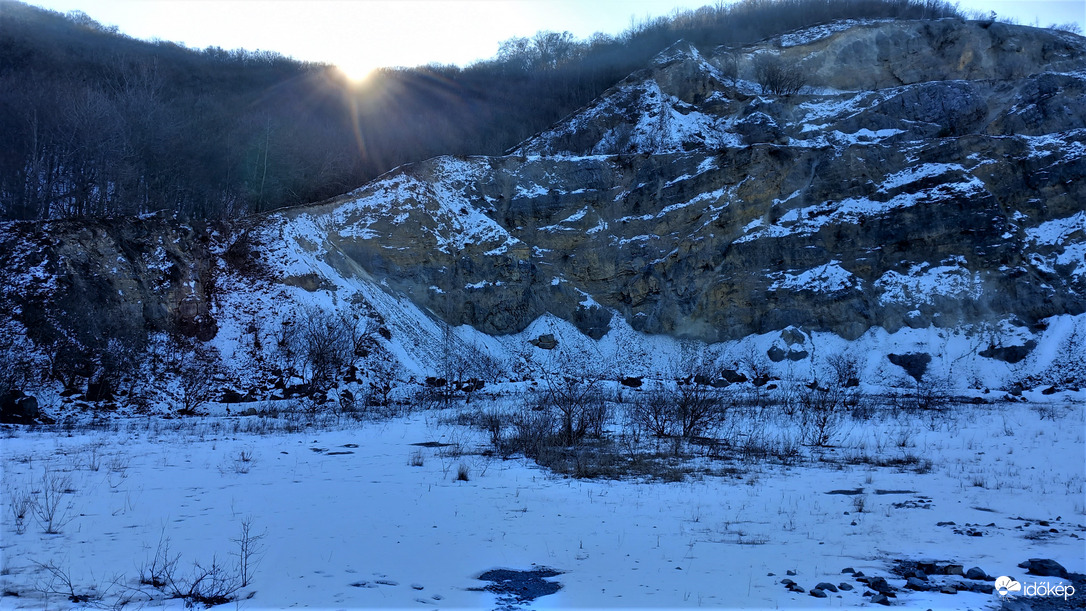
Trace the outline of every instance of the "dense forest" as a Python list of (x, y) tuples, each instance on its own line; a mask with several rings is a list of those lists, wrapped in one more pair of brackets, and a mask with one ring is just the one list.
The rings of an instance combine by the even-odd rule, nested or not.
[(672, 43), (683, 38), (699, 46), (742, 45), (798, 28), (839, 19), (966, 17), (945, 0), (741, 0), (643, 21), (617, 36), (598, 34), (581, 41), (566, 32), (544, 32), (503, 42), (494, 58), (464, 68), (438, 65), (380, 71), (361, 85), (347, 81), (333, 66), (299, 62), (268, 51), (190, 49), (170, 42), (134, 40), (80, 12), (61, 14), (6, 0), (0, 2), (0, 219), (37, 219), (134, 214), (161, 211), (187, 218), (224, 218), (320, 200), (349, 190), (398, 165), (442, 154), (499, 154), (584, 105)]

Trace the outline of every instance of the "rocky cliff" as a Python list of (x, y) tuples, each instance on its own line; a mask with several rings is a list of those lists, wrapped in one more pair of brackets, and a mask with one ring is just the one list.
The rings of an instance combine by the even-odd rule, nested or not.
[[(247, 226), (197, 229), (159, 219), (130, 219), (118, 224), (8, 224), (3, 232), (7, 300), (16, 325), (29, 328), (55, 292), (89, 295), (83, 285), (95, 285), (94, 299), (154, 328), (169, 317), (184, 321), (188, 332), (226, 344), (240, 338), (239, 320), (271, 315), (235, 294), (258, 295), (269, 305), (316, 299), (331, 305), (363, 300), (386, 320), (409, 315), (429, 319), (403, 325), (424, 334), (433, 318), (495, 336), (518, 333), (546, 314), (569, 322), (589, 338), (600, 339), (619, 324), (645, 334), (717, 342), (791, 329), (855, 339), (873, 329), (998, 327), (1018, 329), (1008, 337), (991, 339), (991, 349), (1041, 331), (1052, 316), (1083, 314), (1086, 302), (1086, 39), (1071, 34), (1001, 23), (944, 21), (846, 22), (819, 26), (743, 48), (701, 48), (679, 42), (590, 105), (502, 157), (440, 158), (396, 169), (359, 190), (326, 202), (251, 219)], [(797, 94), (766, 94), (758, 67), (772, 63), (806, 81)]]
[[(1026, 27), (948, 20), (931, 22), (843, 23), (790, 34), (749, 48), (699, 50), (681, 42), (584, 109), (502, 158), (442, 158), (400, 169), (339, 200), (279, 215), (269, 222), (290, 225), (303, 218), (324, 228), (320, 249), (329, 261), (348, 260), (452, 323), (465, 323), (491, 334), (515, 333), (546, 311), (571, 321), (593, 338), (605, 334), (612, 311), (640, 331), (720, 341), (795, 325), (855, 338), (874, 325), (888, 329), (1015, 318), (1028, 325), (1055, 314), (1083, 312), (1086, 184), (1086, 46), (1080, 37)], [(753, 73), (762, 56), (774, 56), (807, 76), (807, 87), (795, 96), (763, 95)]]

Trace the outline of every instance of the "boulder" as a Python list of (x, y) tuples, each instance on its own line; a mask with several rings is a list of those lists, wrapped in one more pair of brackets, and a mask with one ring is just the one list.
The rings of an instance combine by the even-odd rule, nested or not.
[(986, 581), (991, 579), (983, 570), (978, 567), (972, 567), (965, 572), (965, 576), (967, 579), (978, 580), (984, 580)]
[(528, 342), (541, 349), (548, 350), (553, 350), (558, 346), (558, 342), (553, 334), (543, 334)]
[(916, 577), (909, 577), (905, 586), (906, 588), (918, 591), (927, 591), (931, 589), (929, 585)]
[(0, 423), (13, 424), (31, 424), (38, 423), (42, 417), (38, 404), (37, 399), (18, 390), (12, 390), (0, 398)]
[(1034, 558), (1019, 564), (1018, 566), (1025, 569), (1030, 575), (1045, 576), (1050, 576), (1064, 578), (1068, 578), (1068, 572), (1064, 567), (1054, 560)]

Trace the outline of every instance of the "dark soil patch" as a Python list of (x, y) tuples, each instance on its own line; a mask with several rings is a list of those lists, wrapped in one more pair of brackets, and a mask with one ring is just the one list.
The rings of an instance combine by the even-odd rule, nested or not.
[(845, 495), (850, 495), (848, 496), (863, 494), (863, 488), (856, 488), (858, 489), (843, 490), (839, 489), (826, 492), (826, 494)]
[(489, 581), (493, 583), (482, 588), (472, 588), (495, 593), (497, 597), (498, 609), (502, 611), (513, 611), (539, 597), (556, 593), (562, 588), (561, 584), (545, 580), (559, 575), (563, 572), (544, 567), (531, 570), (524, 571), (507, 569), (496, 569), (485, 572), (476, 579), (483, 581)]
[(426, 442), (413, 443), (409, 445), (430, 448), (437, 448), (446, 447), (452, 444), (448, 444), (434, 441), (428, 441)]
[(881, 495), (904, 494), (915, 494), (917, 491), (909, 490), (892, 490), (876, 489), (875, 492), (876, 495)]

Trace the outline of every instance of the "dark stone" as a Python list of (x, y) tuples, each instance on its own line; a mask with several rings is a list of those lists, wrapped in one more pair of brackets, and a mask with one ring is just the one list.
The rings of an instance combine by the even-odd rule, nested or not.
[(986, 349), (978, 353), (981, 357), (991, 358), (1013, 364), (1020, 362), (1036, 347), (1037, 343), (1033, 340), (1029, 340), (1024, 345), (1018, 346), (1002, 346), (998, 347), (991, 345)]
[(989, 578), (985, 572), (978, 567), (972, 567), (965, 572), (965, 576), (967, 579), (978, 580), (988, 580)]
[(245, 401), (245, 397), (238, 391), (231, 389), (224, 390), (220, 399), (220, 402), (226, 404), (235, 404)]
[(796, 571), (790, 569), (786, 571), (786, 574), (790, 576), (794, 576), (797, 574)]
[(873, 604), (878, 604), (886, 606), (890, 606), (890, 602), (887, 596), (881, 593), (879, 593), (870, 598), (870, 602)]
[(894, 354), (892, 353), (887, 356), (891, 363), (903, 368), (910, 377), (919, 382), (923, 377), (932, 358), (930, 354), (924, 353)]
[(827, 594), (821, 589), (815, 588), (810, 591), (810, 596), (818, 598), (826, 598)]
[(471, 393), (480, 390), (485, 387), (485, 382), (476, 378), (472, 378), (460, 384), (458, 390), (461, 392)]
[(299, 385), (288, 386), (284, 391), (284, 397), (303, 396), (310, 396), (313, 392), (313, 387), (309, 384), (297, 384)]
[(805, 589), (798, 585), (794, 585), (789, 587), (790, 590), (797, 593), (805, 593), (806, 591)]
[(42, 418), (36, 398), (17, 390), (9, 392), (0, 399), (0, 423), (11, 424), (31, 424), (39, 422)]
[(985, 594), (990, 594), (994, 593), (994, 586), (989, 583), (974, 583), (969, 585), (969, 590), (973, 592)]
[(939, 588), (939, 592), (946, 594), (956, 594), (957, 590), (955, 586), (951, 584), (945, 584)]
[[(592, 339), (599, 340), (610, 331), (610, 323), (613, 315), (609, 309), (593, 305), (588, 307), (579, 307), (573, 311), (570, 322), (581, 332)], [(539, 345), (543, 349), (552, 349)], [(557, 347), (556, 339), (553, 347)]]
[(827, 582), (821, 582), (816, 585), (816, 589), (820, 590), (833, 592), (835, 593), (839, 590), (836, 586), (831, 583)]
[(855, 570), (851, 567), (847, 567), (843, 569), (842, 569), (841, 573), (847, 573), (852, 574), (850, 573), (855, 573)]
[(782, 361), (786, 358), (786, 354), (784, 350), (779, 347), (774, 345), (775, 346), (771, 346), (767, 352), (767, 356), (772, 362), (777, 363)]
[(850, 584), (845, 582), (841, 582), (838, 586), (841, 591), (852, 591), (855, 587)]
[(538, 337), (528, 342), (541, 349), (548, 350), (553, 350), (558, 346), (558, 342), (553, 334), (543, 334)]
[(114, 390), (111, 383), (105, 380), (88, 382), (85, 397), (91, 401), (106, 401), (111, 400), (115, 397)]
[(639, 388), (643, 385), (643, 381), (641, 377), (623, 377), (619, 382), (624, 386), (632, 388)]
[(780, 336), (782, 340), (791, 345), (803, 344), (807, 339), (806, 333), (794, 327), (788, 327), (781, 331)]
[(905, 586), (906, 588), (919, 591), (927, 591), (931, 588), (925, 582), (921, 580), (916, 577), (909, 577)]
[(793, 580), (786, 578), (782, 579), (780, 583), (786, 586), (787, 587), (789, 587), (795, 584)]
[(884, 594), (894, 593), (895, 589), (887, 583), (884, 577), (874, 577), (868, 581), (868, 587), (871, 589)]
[(730, 383), (739, 383), (746, 382), (748, 379), (746, 375), (731, 369), (723, 369), (722, 374), (723, 378)]
[(756, 111), (734, 124), (733, 131), (745, 138), (747, 144), (772, 143), (784, 143), (787, 139), (773, 118), (762, 112)]
[(1063, 578), (1068, 578), (1068, 573), (1066, 569), (1056, 561), (1049, 559), (1038, 559), (1030, 559), (1018, 565), (1020, 567), (1026, 569), (1029, 574), (1040, 576), (1051, 576)]

